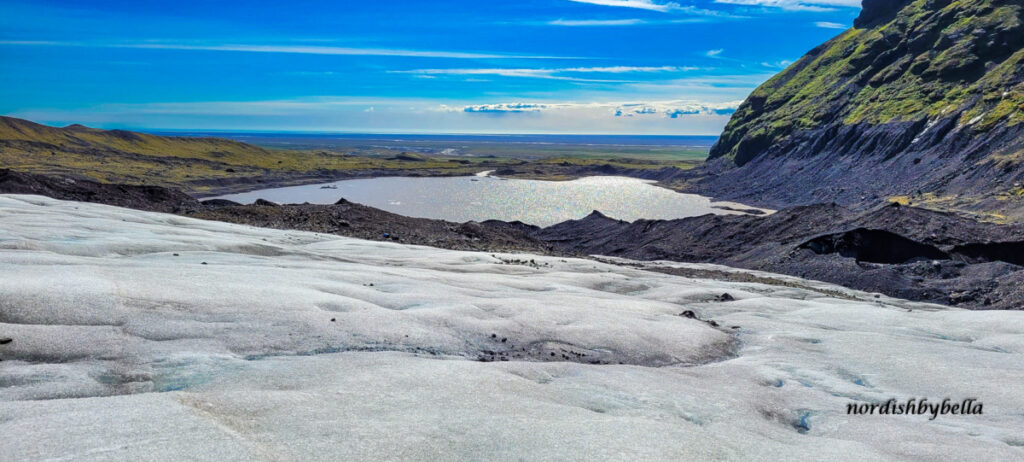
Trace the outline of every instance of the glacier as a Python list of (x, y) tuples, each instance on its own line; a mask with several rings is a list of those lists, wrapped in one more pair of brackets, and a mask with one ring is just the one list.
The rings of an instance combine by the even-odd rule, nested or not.
[[(1024, 458), (1024, 311), (970, 311), (905, 301), (802, 279), (706, 265), (452, 251), (312, 233), (272, 230), (26, 195), (0, 195), (0, 338), (12, 339), (0, 349), (0, 460), (749, 460), (754, 459), (867, 460), (1016, 460)], [(976, 399), (985, 406), (981, 415), (846, 415), (848, 403), (881, 403), (889, 399)], [(694, 279), (649, 270), (668, 267), (709, 269), (751, 276), (752, 283)]]

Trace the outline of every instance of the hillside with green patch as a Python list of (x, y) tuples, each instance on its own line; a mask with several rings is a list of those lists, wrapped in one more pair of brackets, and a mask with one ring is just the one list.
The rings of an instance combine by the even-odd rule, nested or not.
[(853, 204), (891, 196), (904, 196), (919, 204), (1016, 216), (1023, 210), (1021, 181), (1024, 140), (1024, 3), (1016, 0), (865, 0), (863, 12), (852, 28), (806, 54), (794, 64), (756, 89), (735, 113), (709, 156), (717, 177), (697, 187), (730, 198), (761, 197), (773, 206), (831, 200)]
[(485, 167), (503, 165), (503, 161), (491, 159), (486, 161), (438, 158), (407, 154), (388, 158), (350, 155), (324, 151), (300, 151), (265, 148), (222, 138), (170, 137), (119, 130), (102, 130), (76, 125), (61, 128), (42, 125), (16, 118), (0, 117), (0, 167), (23, 172), (83, 177), (106, 183), (140, 184), (171, 187), (195, 194), (204, 194), (257, 187), (261, 184), (274, 185), (336, 179), (352, 175), (401, 174), (412, 171), (434, 175), (472, 174)]

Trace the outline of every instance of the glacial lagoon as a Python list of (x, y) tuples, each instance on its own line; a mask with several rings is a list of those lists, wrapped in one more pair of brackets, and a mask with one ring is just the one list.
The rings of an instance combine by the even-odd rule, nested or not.
[(629, 221), (640, 219), (673, 219), (712, 214), (732, 214), (741, 213), (718, 207), (750, 209), (740, 204), (713, 201), (705, 196), (678, 193), (655, 185), (653, 181), (625, 177), (603, 176), (587, 177), (569, 181), (550, 181), (507, 179), (490, 176), (483, 172), (473, 177), (387, 177), (338, 181), (330, 183), (267, 189), (216, 197), (246, 204), (262, 199), (281, 204), (305, 203), (318, 204), (333, 204), (341, 198), (406, 216), (447, 220), (457, 222), (490, 220), (517, 221), (544, 227), (569, 220), (582, 218), (596, 210), (609, 217)]

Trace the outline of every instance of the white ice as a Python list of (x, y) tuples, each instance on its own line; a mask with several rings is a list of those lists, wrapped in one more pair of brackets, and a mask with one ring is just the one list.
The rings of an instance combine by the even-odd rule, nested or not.
[[(794, 287), (685, 278), (592, 260), (450, 251), (306, 233), (261, 229), (33, 196), (0, 196), (0, 336), (14, 340), (0, 349), (0, 460), (798, 460), (1012, 460), (1024, 458), (1024, 312), (969, 312), (908, 302), (777, 275)], [(847, 416), (846, 404), (912, 398), (975, 398), (984, 405), (984, 415)], [(687, 309), (721, 327), (677, 315)], [(724, 303), (714, 299), (726, 291), (738, 300)], [(661, 262), (646, 265), (712, 268)]]

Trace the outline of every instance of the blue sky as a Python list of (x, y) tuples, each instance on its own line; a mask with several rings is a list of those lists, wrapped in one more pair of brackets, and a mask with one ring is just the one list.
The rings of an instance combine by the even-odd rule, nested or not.
[(737, 104), (759, 84), (810, 49), (846, 29), (859, 12), (859, 0), (493, 0), (193, 1), (106, 1), (0, 0), (0, 113), (56, 125), (80, 123), (104, 128), (438, 133), (718, 134)]

